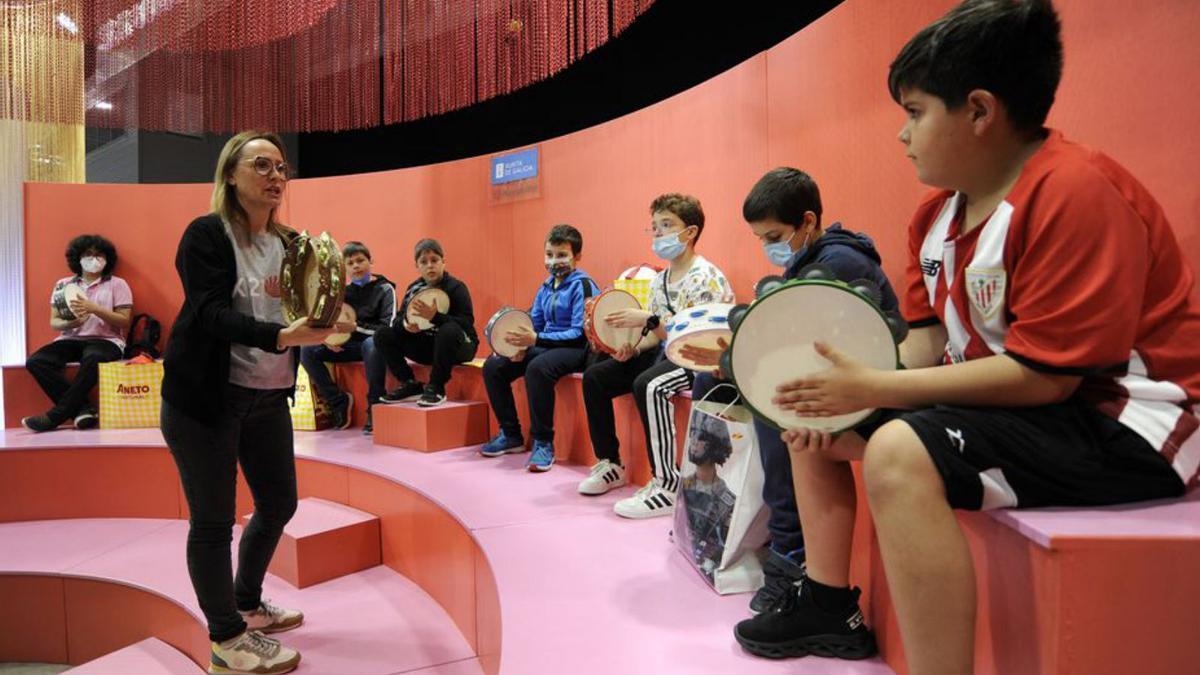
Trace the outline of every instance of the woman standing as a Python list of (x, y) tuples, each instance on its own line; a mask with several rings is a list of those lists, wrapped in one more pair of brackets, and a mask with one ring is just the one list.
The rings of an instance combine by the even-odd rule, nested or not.
[[(341, 327), (315, 329), (302, 320), (288, 326), (283, 321), (278, 277), (286, 244), (296, 234), (276, 219), (289, 176), (282, 141), (272, 133), (243, 132), (228, 140), (221, 153), (215, 174), (210, 213), (194, 220), (187, 228), (177, 249), (176, 266), (186, 296), (170, 335), (165, 356), (161, 423), (163, 434), (177, 464), (190, 512), (187, 558), (190, 577), (208, 625), (212, 647), (210, 672), (274, 674), (292, 671), (300, 661), (299, 653), (264, 635), (298, 627), (304, 621), (301, 612), (277, 607), (261, 598), (263, 577), (284, 528), (296, 509), (297, 497), (291, 421), (287, 399), (294, 389), (298, 346), (318, 344)], [(231, 543), (235, 512), (236, 476), (239, 463), (254, 499), (255, 510), (240, 539), (236, 578), (231, 566)]]

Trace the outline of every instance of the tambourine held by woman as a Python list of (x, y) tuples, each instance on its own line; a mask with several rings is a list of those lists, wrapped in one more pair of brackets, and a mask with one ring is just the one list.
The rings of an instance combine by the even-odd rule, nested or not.
[(345, 290), (345, 270), (339, 246), (336, 241), (325, 231), (318, 237), (312, 237), (306, 232), (300, 232), (287, 246), (280, 274), (281, 286), (281, 303), (284, 317), (290, 324), (305, 317), (313, 327), (324, 328), (334, 325), (341, 314)]

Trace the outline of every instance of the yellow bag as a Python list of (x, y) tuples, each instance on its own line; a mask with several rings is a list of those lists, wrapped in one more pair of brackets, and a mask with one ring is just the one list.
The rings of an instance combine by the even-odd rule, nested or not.
[(160, 424), (161, 386), (163, 375), (163, 366), (161, 360), (142, 363), (128, 363), (124, 361), (107, 362), (99, 364), (99, 396), (100, 428), (105, 429), (128, 428), (157, 428)]
[(614, 288), (626, 291), (635, 296), (643, 309), (648, 309), (652, 282), (659, 270), (646, 264), (641, 264), (625, 270), (613, 283)]
[[(294, 430), (313, 431), (325, 429), (331, 427), (331, 417), (330, 412), (310, 383), (306, 370), (301, 366), (297, 372), (295, 396), (290, 402), (290, 414)], [(326, 369), (330, 368), (330, 364), (325, 364)]]

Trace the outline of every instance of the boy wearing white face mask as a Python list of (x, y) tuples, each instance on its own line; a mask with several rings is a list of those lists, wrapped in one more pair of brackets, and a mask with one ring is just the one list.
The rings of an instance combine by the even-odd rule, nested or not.
[(598, 462), (577, 490), (584, 495), (598, 495), (626, 484), (625, 469), (621, 462), (611, 399), (632, 391), (642, 422), (654, 478), (633, 496), (615, 503), (614, 512), (625, 518), (648, 518), (672, 514), (679, 481), (676, 454), (673, 396), (692, 386), (693, 373), (666, 360), (662, 348), (666, 325), (674, 314), (697, 305), (735, 302), (732, 287), (719, 269), (694, 251), (704, 227), (704, 215), (698, 199), (673, 192), (656, 198), (650, 206), (654, 254), (671, 264), (652, 281), (649, 308), (614, 312), (604, 319), (614, 327), (642, 328), (645, 337), (637, 348), (627, 348), (585, 370), (583, 388), (592, 445)]
[(511, 359), (493, 353), (484, 364), (484, 379), (491, 407), (500, 428), (499, 433), (479, 450), (483, 457), (495, 457), (524, 451), (524, 442), (511, 388), (512, 381), (525, 376), (533, 443), (533, 451), (526, 466), (530, 471), (547, 472), (554, 463), (554, 437), (553, 418), (556, 382), (563, 376), (583, 369), (588, 352), (583, 331), (585, 301), (598, 291), (596, 284), (587, 274), (577, 268), (583, 245), (582, 234), (570, 224), (553, 226), (546, 237), (544, 264), (549, 275), (537, 292), (530, 311), (534, 333), (512, 331), (500, 339), (522, 350)]
[[(795, 168), (781, 167), (767, 172), (753, 187), (743, 203), (743, 217), (762, 244), (767, 259), (789, 280), (796, 278), (805, 266), (815, 263), (826, 265), (839, 280), (846, 282), (867, 278), (881, 289), (882, 310), (893, 312), (898, 309), (898, 299), (880, 266), (881, 258), (869, 237), (844, 229), (838, 222), (822, 230), (822, 204), (817, 184), (808, 174)], [(751, 600), (750, 608), (756, 613), (768, 610), (795, 588), (794, 584), (804, 576), (805, 548), (793, 484), (789, 452), (778, 431), (756, 418), (755, 429), (764, 471), (763, 500), (768, 509), (769, 552), (764, 562), (765, 583)], [(698, 400), (717, 384), (714, 377), (702, 373), (696, 379), (692, 397)], [(716, 364), (721, 353), (717, 352), (700, 362)], [(718, 400), (718, 391), (709, 400)]]
[[(73, 417), (76, 429), (89, 429), (97, 426), (99, 417), (87, 398), (98, 381), (98, 367), (100, 363), (119, 360), (122, 356), (133, 303), (131, 290), (124, 280), (111, 274), (117, 263), (117, 252), (112, 243), (99, 235), (83, 235), (71, 240), (66, 251), (67, 264), (74, 274), (57, 281), (53, 291), (58, 292), (69, 284), (83, 288), (83, 297), (69, 300), (69, 308), (75, 319), (63, 319), (52, 303), (50, 323), (60, 336), (31, 355), (26, 362), (27, 369), (54, 404), (45, 414), (23, 418), (22, 425), (34, 432), (50, 431)], [(79, 362), (80, 366), (74, 381), (68, 381), (63, 373), (66, 363)]]

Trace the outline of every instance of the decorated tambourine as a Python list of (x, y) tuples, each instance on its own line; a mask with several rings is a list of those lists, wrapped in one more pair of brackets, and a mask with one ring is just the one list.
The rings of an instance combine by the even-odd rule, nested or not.
[(771, 402), (779, 385), (828, 369), (832, 364), (815, 351), (814, 342), (822, 341), (868, 367), (893, 371), (899, 367), (898, 344), (906, 337), (907, 325), (897, 314), (885, 314), (878, 306), (879, 288), (867, 279), (848, 283), (832, 280), (833, 274), (822, 266), (802, 269), (798, 279), (785, 282), (769, 289), (751, 305), (734, 307), (729, 316), (733, 334), (729, 349), (722, 358), (722, 369), (735, 383), (748, 406), (758, 415), (780, 429), (807, 428), (834, 433), (849, 429), (866, 420), (874, 411), (867, 409), (839, 415), (819, 417), (802, 417)]
[(70, 307), (70, 303), (74, 300), (81, 300), (86, 299), (86, 293), (82, 287), (74, 283), (67, 283), (54, 290), (52, 294), (52, 304), (56, 314), (59, 318), (68, 321), (73, 321), (78, 318)]
[(345, 293), (345, 269), (338, 244), (325, 231), (317, 238), (309, 236), (307, 232), (301, 232), (287, 246), (280, 274), (282, 310), (285, 320), (291, 323), (305, 317), (313, 327), (324, 328), (334, 325), (340, 315)]
[(448, 294), (440, 288), (427, 287), (414, 294), (408, 304), (406, 314), (406, 321), (421, 330), (428, 330), (434, 327), (432, 322), (417, 314), (414, 309), (414, 301), (418, 300), (427, 305), (433, 305), (439, 314), (445, 314), (449, 311), (450, 301)]
[(523, 330), (534, 334), (532, 319), (529, 314), (523, 310), (506, 306), (497, 311), (490, 319), (484, 330), (485, 336), (494, 354), (508, 358), (512, 358), (524, 349), (510, 344), (504, 339), (505, 335), (510, 332), (519, 332)]
[(618, 289), (609, 289), (585, 301), (584, 318), (584, 335), (595, 350), (609, 354), (616, 354), (623, 347), (636, 347), (643, 338), (642, 327), (622, 328), (611, 326), (604, 321), (610, 315), (621, 310), (641, 309), (641, 305), (634, 295), (626, 291)]
[(713, 350), (721, 350), (720, 341), (724, 341), (727, 346), (732, 336), (732, 331), (729, 325), (728, 316), (734, 305), (721, 303), (712, 303), (693, 307), (676, 313), (667, 325), (666, 358), (676, 365), (698, 372), (715, 372), (719, 366), (700, 364), (684, 356), (683, 349), (688, 346)]

